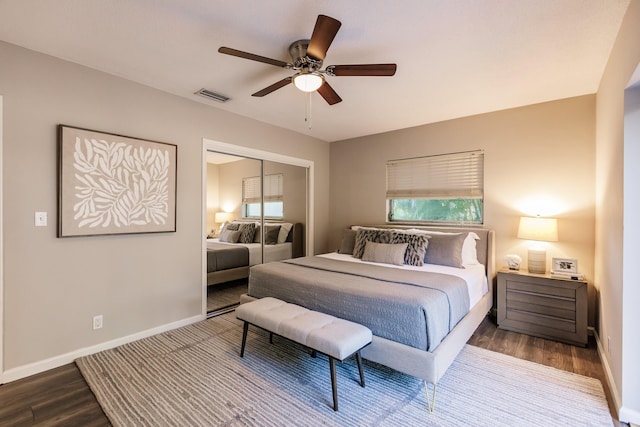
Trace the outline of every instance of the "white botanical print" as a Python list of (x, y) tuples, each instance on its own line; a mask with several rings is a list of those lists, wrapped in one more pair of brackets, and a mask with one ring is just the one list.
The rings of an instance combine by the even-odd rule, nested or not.
[(77, 184), (74, 189), (75, 202), (73, 206), (74, 220), (78, 221), (78, 228), (115, 227), (119, 228), (131, 226), (154, 224), (165, 224), (168, 218), (169, 200), (169, 178), (170, 162), (169, 151), (164, 149), (137, 147), (121, 142), (109, 142), (101, 139), (83, 138), (76, 136), (73, 163)]

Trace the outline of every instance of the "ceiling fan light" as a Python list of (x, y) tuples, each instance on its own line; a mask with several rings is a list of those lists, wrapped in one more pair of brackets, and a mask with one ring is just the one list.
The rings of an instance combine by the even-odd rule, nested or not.
[(300, 90), (304, 92), (312, 92), (317, 90), (324, 82), (324, 77), (320, 73), (316, 72), (303, 72), (296, 74), (293, 78), (293, 82), (296, 87)]

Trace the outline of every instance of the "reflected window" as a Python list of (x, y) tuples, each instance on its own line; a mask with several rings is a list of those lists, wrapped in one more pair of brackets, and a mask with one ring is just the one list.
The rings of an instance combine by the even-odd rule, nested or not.
[[(264, 175), (264, 217), (274, 219), (284, 219), (283, 189), (283, 174)], [(243, 178), (242, 185), (242, 218), (261, 218), (261, 180), (259, 176)]]

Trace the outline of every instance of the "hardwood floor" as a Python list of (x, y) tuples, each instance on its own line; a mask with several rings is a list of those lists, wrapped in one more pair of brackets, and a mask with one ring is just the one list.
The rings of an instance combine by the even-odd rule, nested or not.
[(207, 291), (207, 313), (214, 312), (239, 304), (241, 295), (248, 292), (248, 279), (241, 279), (234, 281), (208, 286)]
[(72, 363), (23, 379), (6, 384), (0, 386), (0, 425), (5, 427), (16, 426), (110, 426), (109, 422), (81, 374), (76, 365)]
[[(0, 386), (0, 426), (110, 426), (109, 422), (76, 366), (72, 363), (46, 372)], [(611, 411), (614, 414), (603, 371), (593, 339), (586, 348), (577, 347), (498, 329), (492, 319), (486, 318), (469, 341), (469, 344), (583, 375), (599, 379), (604, 386)], [(612, 414), (615, 426), (624, 426), (617, 422)]]

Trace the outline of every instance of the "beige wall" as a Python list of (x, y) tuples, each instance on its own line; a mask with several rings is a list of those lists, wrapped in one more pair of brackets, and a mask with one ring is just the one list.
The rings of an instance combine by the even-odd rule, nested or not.
[[(385, 164), (386, 160), (481, 149), (485, 151), (485, 226), (496, 231), (496, 259), (498, 268), (504, 265), (504, 256), (509, 253), (520, 254), (526, 266), (527, 243), (516, 238), (519, 217), (524, 214), (533, 215), (537, 213), (558, 218), (559, 241), (548, 246), (548, 264), (552, 257), (577, 258), (580, 272), (592, 283), (594, 260), (594, 146), (595, 100), (593, 95), (574, 98), (453, 120), (335, 143), (331, 144), (331, 179), (330, 194), (332, 218), (330, 243), (333, 248), (338, 248), (341, 228), (358, 223), (385, 223)], [(590, 317), (593, 325), (594, 312), (592, 303)]]
[(624, 90), (633, 72), (640, 62), (640, 2), (635, 1), (630, 3), (597, 93), (596, 150), (597, 155), (596, 170), (596, 251), (595, 284), (599, 291), (598, 295), (600, 308), (598, 321), (603, 363), (610, 377), (616, 406), (620, 409), (620, 420), (640, 424), (640, 383), (637, 375), (640, 358), (640, 336), (637, 331), (640, 324), (640, 300), (637, 268), (639, 251), (636, 243), (640, 237), (632, 224), (637, 221), (637, 212), (630, 209), (637, 204), (639, 175), (638, 138), (625, 140), (624, 129)]
[[(203, 137), (314, 161), (315, 175), (315, 243), (318, 251), (324, 250), (328, 221), (329, 145), (321, 141), (232, 114), (80, 66), (0, 42), (0, 92), (4, 100), (3, 186), (4, 208), (4, 295), (2, 301), (4, 309), (4, 379), (31, 373), (46, 365), (68, 362), (77, 352), (202, 314), (203, 164)], [(56, 239), (56, 127), (59, 123), (178, 144), (177, 211), (177, 233)], [(48, 211), (49, 227), (34, 228), (34, 211)], [(104, 329), (92, 331), (92, 317), (97, 314), (104, 315)]]

